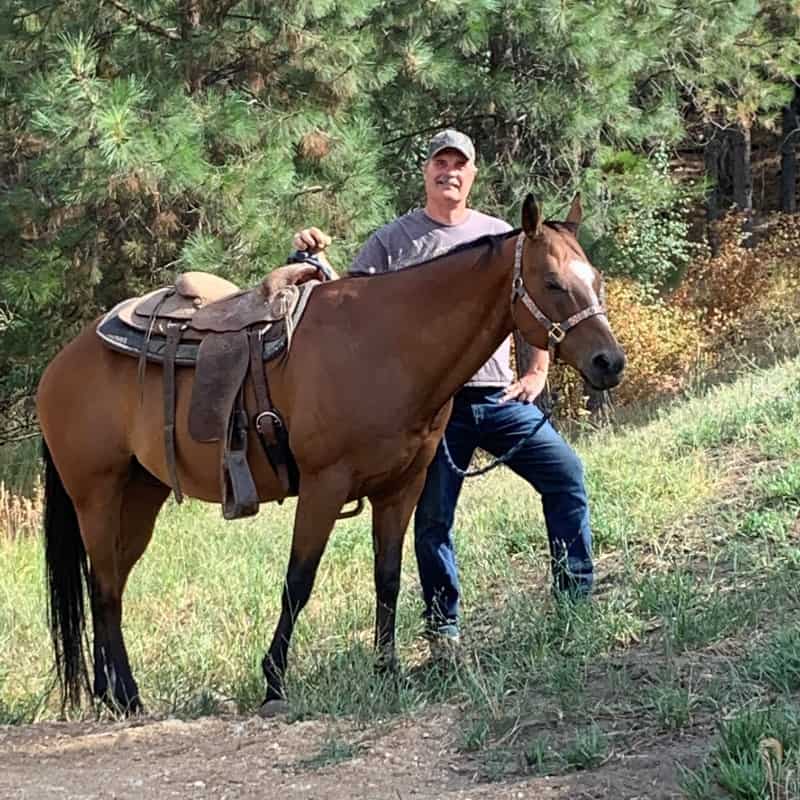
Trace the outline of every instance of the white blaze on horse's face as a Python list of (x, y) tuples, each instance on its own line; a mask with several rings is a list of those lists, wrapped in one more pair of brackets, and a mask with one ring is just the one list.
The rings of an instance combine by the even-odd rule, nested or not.
[(597, 303), (597, 296), (595, 292), (593, 284), (594, 280), (594, 268), (587, 262), (577, 258), (574, 258), (569, 261), (568, 266), (576, 277), (587, 287), (591, 303)]

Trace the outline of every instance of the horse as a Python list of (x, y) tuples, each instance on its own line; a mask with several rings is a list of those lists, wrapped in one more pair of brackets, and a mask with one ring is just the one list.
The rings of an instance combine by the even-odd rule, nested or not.
[[(626, 358), (609, 325), (602, 302), (602, 280), (576, 240), (582, 209), (577, 195), (564, 222), (545, 221), (532, 194), (523, 203), (520, 230), (482, 238), (419, 265), (386, 274), (342, 278), (315, 286), (288, 350), (265, 366), (275, 408), (282, 412), (299, 477), (292, 543), (278, 621), (262, 667), (267, 687), (262, 712), (286, 707), (284, 679), (294, 623), (309, 598), (317, 569), (337, 517), (346, 503), (367, 498), (371, 503), (376, 603), (374, 640), (378, 665), (396, 666), (395, 623), (404, 534), (449, 416), (453, 395), (516, 328), (532, 347), (550, 349), (599, 390), (619, 383)], [(83, 689), (128, 715), (143, 709), (122, 633), (123, 596), (130, 571), (146, 550), (160, 509), (170, 493), (170, 473), (165, 455), (162, 370), (150, 367), (142, 377), (135, 360), (105, 347), (96, 334), (95, 322), (64, 346), (42, 373), (36, 400), (45, 460), (45, 556), (49, 595), (49, 625), (63, 704), (79, 704)], [(220, 502), (218, 446), (192, 439), (186, 416), (194, 370), (185, 366), (177, 370), (175, 428), (178, 474), (184, 494), (209, 502)], [(266, 459), (249, 458), (259, 503), (283, 499), (285, 492)], [(83, 643), (88, 593), (93, 624), (93, 685)], [(248, 453), (259, 449), (250, 428)], [(249, 386), (246, 403), (252, 412), (253, 392)]]

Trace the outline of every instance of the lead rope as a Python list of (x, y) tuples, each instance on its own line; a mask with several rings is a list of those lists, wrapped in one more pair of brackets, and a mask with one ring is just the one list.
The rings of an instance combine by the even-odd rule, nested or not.
[(511, 460), (538, 432), (550, 419), (553, 409), (543, 412), (543, 418), (536, 422), (527, 434), (504, 454), (495, 458), (486, 466), (470, 470), (463, 470), (456, 465), (452, 458), (446, 438), (446, 434), (444, 434), (441, 441), (443, 453), (448, 467), (455, 473), (463, 478), (468, 478), (482, 475)]

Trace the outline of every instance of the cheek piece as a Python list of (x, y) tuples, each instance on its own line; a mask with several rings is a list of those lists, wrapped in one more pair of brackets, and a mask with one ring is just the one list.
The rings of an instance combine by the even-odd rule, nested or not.
[(544, 314), (532, 298), (525, 287), (522, 272), (522, 257), (524, 244), (526, 237), (524, 232), (519, 234), (516, 244), (511, 296), (512, 319), (517, 300), (521, 301), (525, 307), (532, 315), (546, 330), (548, 337), (548, 348), (552, 364), (557, 356), (557, 348), (570, 330), (586, 319), (599, 315), (606, 315), (605, 302), (605, 287), (601, 284), (600, 302), (591, 305), (562, 321), (553, 321)]

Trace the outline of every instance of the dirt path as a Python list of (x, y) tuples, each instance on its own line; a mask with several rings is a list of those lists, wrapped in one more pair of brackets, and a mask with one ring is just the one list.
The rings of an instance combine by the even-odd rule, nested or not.
[(681, 796), (677, 788), (675, 760), (691, 763), (701, 744), (689, 738), (658, 744), (633, 754), (612, 754), (605, 764), (595, 770), (548, 777), (507, 776), (500, 781), (488, 782), (478, 762), (454, 748), (457, 727), (454, 713), (447, 710), (420, 718), (365, 729), (338, 722), (311, 721), (288, 724), (282, 721), (239, 717), (135, 722), (53, 723), (0, 728), (0, 797), (12, 800), (115, 798), (279, 798), (289, 800), (450, 800), (497, 800), (508, 798), (597, 798), (665, 800)]

